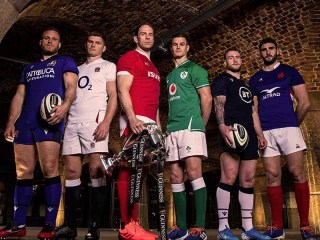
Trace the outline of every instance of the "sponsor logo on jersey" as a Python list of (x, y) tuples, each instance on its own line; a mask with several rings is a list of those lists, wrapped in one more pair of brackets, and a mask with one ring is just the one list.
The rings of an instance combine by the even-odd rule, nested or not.
[(180, 96), (174, 96), (176, 92), (177, 88), (176, 84), (174, 83), (172, 83), (169, 87), (169, 93), (171, 96), (169, 99), (169, 101), (177, 100), (180, 99)]
[(48, 207), (47, 209), (50, 213), (54, 208), (53, 207)]
[(56, 60), (55, 60), (51, 61), (51, 62), (46, 65), (48, 66), (55, 66), (56, 62)]
[(48, 129), (44, 129), (45, 134), (47, 135), (48, 133)]
[(233, 79), (231, 78), (228, 79), (232, 82), (233, 82)]
[(239, 95), (242, 101), (246, 102), (247, 103), (251, 103), (252, 101), (252, 95), (249, 89), (245, 87), (240, 87), (239, 90)]
[(91, 148), (95, 148), (95, 143), (93, 142), (91, 142), (90, 146)]
[(257, 81), (262, 82), (263, 80), (263, 78), (261, 78)]
[(176, 92), (177, 88), (175, 83), (172, 83), (169, 88), (169, 91), (170, 95), (174, 95)]
[(181, 79), (185, 79), (188, 75), (188, 72), (186, 71), (184, 71), (180, 73), (180, 75)]
[(279, 72), (277, 76), (278, 78), (279, 79), (283, 79), (285, 75), (284, 74), (282, 71), (280, 74)]
[(156, 79), (160, 81), (160, 76), (155, 73), (151, 71), (148, 71), (148, 77), (151, 77)]
[(54, 69), (54, 68), (49, 67), (51, 68), (46, 68), (38, 70), (32, 70), (28, 72), (27, 71), (26, 77), (28, 82), (32, 80), (38, 79), (46, 77), (54, 77), (55, 72)]
[(268, 98), (279, 97), (281, 94), (278, 92), (274, 92), (275, 90), (281, 88), (279, 87), (275, 87), (270, 89), (266, 89), (260, 92), (263, 93), (265, 92), (266, 93), (262, 98), (262, 100), (264, 100)]
[(95, 70), (95, 72), (100, 72), (101, 68), (100, 70), (100, 67), (96, 67)]

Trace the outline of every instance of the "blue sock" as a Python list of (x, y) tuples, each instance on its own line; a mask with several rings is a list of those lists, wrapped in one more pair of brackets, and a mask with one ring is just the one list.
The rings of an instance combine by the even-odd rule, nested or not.
[(58, 177), (49, 178), (45, 178), (45, 187), (46, 207), (46, 213), (45, 222), (46, 224), (50, 224), (55, 227), (56, 225), (56, 219), (60, 201), (61, 196), (62, 188), (60, 177), (61, 176), (56, 176)]
[(21, 226), (26, 225), (26, 215), (27, 209), (32, 199), (33, 193), (33, 179), (25, 179), (23, 180), (17, 180), (16, 183), (14, 197), (14, 224), (17, 226)]

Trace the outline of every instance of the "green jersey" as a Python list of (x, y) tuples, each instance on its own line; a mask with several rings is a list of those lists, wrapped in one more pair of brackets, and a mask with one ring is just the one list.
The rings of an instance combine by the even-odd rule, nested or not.
[(167, 129), (168, 132), (172, 132), (187, 129), (191, 131), (205, 131), (204, 123), (201, 114), (200, 97), (197, 90), (203, 87), (209, 86), (208, 75), (207, 71), (192, 61), (186, 60), (177, 67), (170, 72), (166, 79), (167, 83), (168, 98), (169, 104), (169, 113)]

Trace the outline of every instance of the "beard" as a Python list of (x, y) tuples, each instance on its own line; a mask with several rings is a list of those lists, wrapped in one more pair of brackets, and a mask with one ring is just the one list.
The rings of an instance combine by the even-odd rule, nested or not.
[(277, 58), (277, 54), (276, 54), (271, 58), (273, 59), (268, 60), (266, 57), (264, 58), (263, 59), (265, 66), (269, 66), (276, 62)]
[(44, 47), (46, 46), (43, 46), (42, 49), (42, 54), (45, 56), (52, 56), (58, 53), (59, 48), (54, 48), (53, 50), (49, 50)]
[(240, 64), (239, 67), (236, 68), (231, 66), (232, 65), (228, 65), (227, 67), (227, 71), (228, 70), (232, 72), (236, 73), (240, 72), (241, 68)]

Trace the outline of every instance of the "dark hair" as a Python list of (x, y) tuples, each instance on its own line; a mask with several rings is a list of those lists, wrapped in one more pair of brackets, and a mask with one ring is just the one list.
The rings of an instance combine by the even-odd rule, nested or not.
[(261, 49), (262, 45), (266, 44), (267, 43), (273, 43), (277, 49), (277, 44), (275, 40), (269, 37), (262, 39), (259, 44), (259, 51)]
[(54, 31), (58, 33), (60, 40), (61, 43), (61, 35), (59, 30), (55, 27), (48, 27), (46, 28), (42, 31), (40, 38), (41, 36), (41, 40), (42, 39), (44, 32), (49, 31)]
[(188, 35), (180, 33), (181, 34), (174, 34), (171, 38), (171, 43), (174, 38), (182, 37), (186, 39), (186, 42), (189, 46), (190, 38), (189, 39)]
[(227, 58), (227, 53), (231, 51), (236, 51), (240, 53), (241, 52), (237, 49), (239, 48), (237, 48), (233, 46), (233, 47), (228, 48), (225, 52), (224, 55), (224, 59), (227, 60), (227, 59), (226, 56)]
[(153, 29), (154, 31), (153, 25), (149, 22), (142, 22), (142, 23), (138, 25), (135, 29), (134, 36), (138, 36), (140, 28), (145, 25), (147, 25)]
[(89, 32), (87, 36), (87, 41), (90, 36), (95, 36), (100, 37), (103, 41), (104, 45), (106, 45), (106, 41), (105, 34), (104, 36), (101, 32), (95, 31), (91, 31), (93, 32)]

